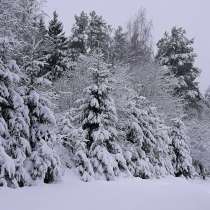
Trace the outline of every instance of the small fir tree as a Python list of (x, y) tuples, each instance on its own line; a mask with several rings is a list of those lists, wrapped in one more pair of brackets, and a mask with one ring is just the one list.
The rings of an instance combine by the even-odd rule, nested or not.
[(47, 56), (47, 66), (46, 66), (48, 73), (48, 78), (52, 80), (55, 80), (62, 76), (64, 73), (68, 68), (67, 63), (68, 59), (67, 58), (68, 41), (63, 31), (63, 27), (62, 23), (58, 20), (58, 15), (55, 11), (53, 14), (53, 19), (50, 21), (48, 31), (48, 35), (51, 42), (52, 47)]

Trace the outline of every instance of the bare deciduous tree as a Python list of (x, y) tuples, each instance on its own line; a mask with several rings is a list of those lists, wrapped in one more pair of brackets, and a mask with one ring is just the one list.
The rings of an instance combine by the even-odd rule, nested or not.
[(152, 21), (151, 21), (147, 19), (146, 11), (144, 8), (140, 8), (137, 13), (129, 22), (127, 26), (128, 34), (128, 41), (129, 45), (128, 54), (128, 61), (135, 64), (150, 60), (152, 56)]

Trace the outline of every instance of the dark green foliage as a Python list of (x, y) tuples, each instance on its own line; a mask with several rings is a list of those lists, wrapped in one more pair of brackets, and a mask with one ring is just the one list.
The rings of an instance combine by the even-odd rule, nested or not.
[(49, 24), (48, 33), (49, 39), (51, 43), (51, 48), (47, 56), (47, 66), (46, 66), (48, 74), (48, 78), (52, 80), (55, 80), (62, 76), (64, 72), (68, 69), (67, 66), (67, 57), (68, 41), (63, 31), (63, 27), (62, 23), (58, 20), (58, 16), (56, 12), (53, 13), (53, 18), (50, 22)]
[(106, 22), (103, 18), (102, 16), (97, 15), (95, 11), (93, 11), (88, 15), (84, 12), (81, 13), (80, 16), (75, 16), (75, 23), (72, 29), (72, 35), (70, 41), (70, 47), (71, 55), (73, 60), (77, 60), (78, 56), (81, 54), (89, 54), (93, 52), (98, 48), (100, 48), (100, 49), (104, 55), (104, 59), (110, 61), (111, 57), (111, 44), (112, 40), (111, 35), (111, 28)]

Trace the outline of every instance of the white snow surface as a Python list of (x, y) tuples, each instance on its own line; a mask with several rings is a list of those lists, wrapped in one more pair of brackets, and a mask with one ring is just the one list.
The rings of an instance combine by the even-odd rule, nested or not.
[(72, 172), (66, 172), (62, 182), (54, 184), (45, 184), (37, 186), (17, 189), (1, 188), (0, 191), (0, 209), (3, 210), (79, 210), (210, 210), (210, 180), (205, 181), (201, 180), (188, 180), (181, 178), (168, 177), (160, 179), (144, 180), (137, 178), (121, 178), (117, 180), (108, 182), (106, 181), (92, 181), (87, 183), (80, 181)]

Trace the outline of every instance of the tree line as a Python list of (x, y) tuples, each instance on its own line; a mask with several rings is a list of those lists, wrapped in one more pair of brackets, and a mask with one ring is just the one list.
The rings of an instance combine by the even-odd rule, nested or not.
[(80, 15), (75, 15), (75, 20), (70, 37), (66, 36), (57, 12), (53, 12), (53, 16), (47, 27), (41, 3), (37, 0), (2, 0), (0, 10), (0, 156), (0, 186), (18, 187), (29, 186), (41, 182), (50, 183), (61, 179), (65, 167), (74, 168), (82, 180), (101, 179), (112, 180), (119, 176), (132, 176), (146, 179), (168, 175), (181, 176), (192, 178), (197, 175), (206, 176), (205, 166), (208, 155), (202, 156), (197, 146), (198, 141), (206, 150), (210, 134), (203, 134), (209, 126), (209, 90), (204, 97), (199, 90), (197, 81), (200, 71), (195, 65), (196, 55), (193, 48), (193, 40), (187, 38), (185, 29), (178, 27), (173, 27), (170, 33), (165, 33), (157, 44), (157, 54), (154, 53), (152, 41), (152, 22), (148, 20), (145, 9), (140, 9), (136, 15), (129, 21), (126, 29), (120, 26), (115, 29), (106, 22), (103, 17), (93, 11), (89, 13), (82, 11)]

